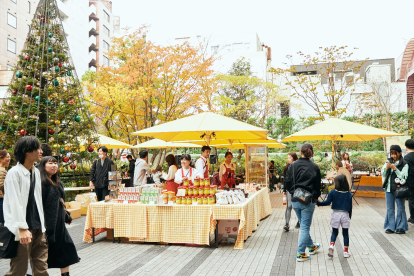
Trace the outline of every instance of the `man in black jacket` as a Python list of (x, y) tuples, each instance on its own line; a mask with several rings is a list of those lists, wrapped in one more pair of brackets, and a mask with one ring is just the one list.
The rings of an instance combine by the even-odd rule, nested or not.
[(95, 191), (97, 196), (97, 200), (100, 201), (105, 199), (105, 196), (109, 194), (108, 185), (109, 185), (108, 178), (108, 172), (111, 171), (111, 165), (114, 165), (114, 163), (111, 159), (107, 158), (108, 149), (104, 146), (98, 148), (99, 159), (94, 161), (90, 173), (90, 187), (92, 190), (95, 185)]
[(129, 167), (128, 172), (130, 176), (131, 184), (130, 186), (133, 187), (134, 174), (135, 166), (135, 161), (132, 157), (132, 155), (127, 155), (127, 157), (126, 157), (129, 162)]
[(410, 218), (408, 219), (408, 223), (414, 224), (414, 140), (410, 139), (409, 139), (405, 142), (406, 150), (407, 154), (404, 157), (405, 162), (409, 165), (409, 171), (407, 180), (407, 184), (409, 185), (411, 192), (411, 194), (408, 200), (409, 204)]

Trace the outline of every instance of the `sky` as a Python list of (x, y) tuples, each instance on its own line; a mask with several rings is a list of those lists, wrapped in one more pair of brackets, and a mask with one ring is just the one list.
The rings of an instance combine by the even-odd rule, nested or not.
[(286, 55), (294, 55), (299, 51), (310, 54), (318, 51), (318, 47), (337, 46), (348, 46), (354, 53), (354, 59), (374, 59), (397, 58), (403, 53), (406, 44), (414, 35), (414, 0), (348, 0), (344, 1), (332, 0), (257, 0), (253, 1), (215, 0), (202, 1), (196, 0), (155, 0), (147, 1), (125, 0), (112, 0), (113, 6), (113, 14), (120, 16), (121, 28), (127, 26), (135, 30), (144, 24), (151, 26), (147, 38), (158, 44), (165, 45), (177, 37), (197, 36), (218, 36), (232, 34), (257, 33), (262, 43), (272, 48), (272, 67), (284, 67), (283, 63), (288, 62)]

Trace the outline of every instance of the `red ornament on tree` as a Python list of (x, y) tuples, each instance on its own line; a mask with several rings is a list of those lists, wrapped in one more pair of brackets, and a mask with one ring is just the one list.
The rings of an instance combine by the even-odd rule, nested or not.
[(54, 134), (54, 130), (53, 129), (49, 129), (48, 132), (51, 136), (52, 135)]
[(89, 152), (93, 152), (94, 150), (93, 146), (89, 146), (88, 149)]
[(24, 129), (21, 129), (19, 132), (19, 133), (21, 136), (25, 136), (27, 133), (28, 132)]
[(62, 161), (63, 159), (63, 163), (64, 161), (65, 163), (69, 162), (69, 158), (70, 157), (67, 156), (63, 157)]
[(13, 95), (17, 95), (17, 90), (15, 90), (11, 93), (13, 93)]
[(30, 41), (30, 37), (28, 37), (27, 36), (26, 41)]
[(74, 101), (73, 100), (69, 100), (68, 103), (69, 104), (73, 105), (74, 103)]
[(58, 65), (60, 67), (62, 67), (62, 63), (59, 62)]
[(60, 34), (60, 31), (56, 30), (55, 32), (56, 34)]
[(45, 22), (45, 17), (42, 16), (41, 19), (42, 22)]
[(30, 85), (26, 85), (25, 89), (26, 87), (26, 91), (32, 91), (32, 86)]
[(27, 61), (31, 60), (30, 59), (30, 58), (27, 54), (25, 57), (26, 62)]
[(76, 166), (73, 162), (70, 166), (70, 167), (73, 171), (76, 167)]

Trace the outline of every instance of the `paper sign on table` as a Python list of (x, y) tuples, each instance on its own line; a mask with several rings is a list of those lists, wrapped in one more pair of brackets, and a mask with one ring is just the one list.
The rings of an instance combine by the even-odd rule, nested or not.
[(198, 205), (198, 202), (192, 202), (192, 205)]
[(177, 195), (175, 196), (185, 196), (185, 189), (178, 189)]

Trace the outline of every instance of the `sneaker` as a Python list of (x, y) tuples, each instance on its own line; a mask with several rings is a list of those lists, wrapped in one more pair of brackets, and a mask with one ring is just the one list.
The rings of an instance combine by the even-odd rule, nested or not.
[(405, 234), (405, 231), (401, 229), (397, 229), (395, 233), (398, 234)]
[(303, 262), (307, 260), (309, 260), (310, 256), (310, 255), (305, 254), (307, 253), (303, 254), (299, 254), (298, 252), (297, 257), (297, 261), (299, 262)]
[(298, 221), (295, 227), (297, 229), (301, 228), (300, 227), (300, 222)]
[(312, 247), (309, 247), (309, 253), (312, 255), (316, 253), (316, 251), (320, 249), (321, 248), (321, 244), (317, 243)]
[(334, 247), (333, 245), (330, 245), (328, 253), (328, 255), (331, 259), (332, 257), (333, 259)]
[(349, 258), (351, 255), (349, 251), (344, 251), (343, 255), (344, 253), (344, 258)]
[(283, 229), (287, 232), (288, 232), (290, 227), (289, 224), (286, 224)]
[(408, 221), (408, 223), (413, 224), (414, 224), (414, 219), (413, 218), (409, 218)]
[(394, 233), (395, 232), (390, 229), (386, 229), (385, 233), (390, 234)]

